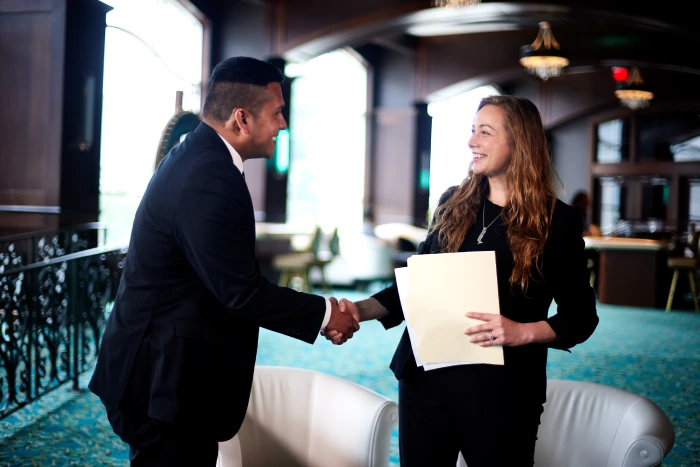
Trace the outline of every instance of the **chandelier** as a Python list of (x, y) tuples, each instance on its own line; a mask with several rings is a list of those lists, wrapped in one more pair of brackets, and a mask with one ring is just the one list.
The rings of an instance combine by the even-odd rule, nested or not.
[(526, 68), (528, 72), (535, 75), (544, 80), (559, 76), (562, 72), (564, 67), (568, 66), (570, 60), (555, 52), (560, 50), (560, 46), (554, 37), (548, 22), (544, 21), (539, 23), (540, 28), (537, 36), (535, 40), (532, 44), (521, 47), (521, 53), (520, 64)]
[(433, 6), (438, 7), (461, 7), (472, 6), (480, 4), (482, 0), (433, 0)]
[(643, 80), (637, 67), (632, 67), (629, 75), (626, 81), (618, 83), (615, 93), (616, 97), (620, 100), (623, 105), (633, 110), (636, 110), (648, 106), (654, 95), (653, 93), (645, 89)]

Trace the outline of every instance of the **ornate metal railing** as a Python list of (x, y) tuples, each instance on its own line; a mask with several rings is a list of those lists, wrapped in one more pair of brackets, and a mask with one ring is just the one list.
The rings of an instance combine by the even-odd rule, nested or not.
[(49, 260), (58, 257), (96, 247), (105, 245), (106, 241), (107, 227), (105, 223), (88, 223), (55, 230), (40, 231), (8, 236), (0, 237), (0, 274), (7, 270), (16, 268), (21, 266)]
[(72, 379), (74, 388), (78, 389), (78, 377), (93, 366), (97, 356), (106, 316), (114, 300), (125, 262), (127, 249), (102, 247), (93, 249), (6, 271), (0, 274), (0, 420), (8, 415)]

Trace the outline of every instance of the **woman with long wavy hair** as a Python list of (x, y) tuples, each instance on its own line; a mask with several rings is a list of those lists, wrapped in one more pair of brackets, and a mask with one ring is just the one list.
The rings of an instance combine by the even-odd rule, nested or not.
[[(427, 371), (416, 365), (407, 331), (403, 335), (390, 366), (399, 381), (399, 431), (401, 466), (454, 466), (461, 450), (469, 467), (496, 466), (533, 466), (535, 442), (546, 393), (546, 364), (548, 347), (566, 350), (586, 340), (598, 325), (594, 293), (589, 285), (579, 213), (556, 198), (553, 171), (542, 121), (537, 108), (527, 99), (508, 96), (490, 96), (481, 100), (468, 144), (474, 156), (469, 172), (460, 186), (449, 188), (440, 200), (426, 239), (419, 248), (419, 254), (477, 251), (495, 251), (500, 314), (489, 314), (473, 310), (463, 310), (466, 316), (482, 322), (465, 330), (465, 338), (479, 346), (503, 346), (504, 365), (473, 364), (452, 366)], [(358, 321), (377, 319), (387, 328), (401, 324), (403, 316), (396, 284), (367, 299), (355, 303), (345, 300), (340, 301), (341, 310), (352, 312)], [(337, 344), (343, 339), (335, 333), (329, 333), (325, 336)], [(553, 299), (557, 302), (557, 312), (549, 317), (548, 312)]]

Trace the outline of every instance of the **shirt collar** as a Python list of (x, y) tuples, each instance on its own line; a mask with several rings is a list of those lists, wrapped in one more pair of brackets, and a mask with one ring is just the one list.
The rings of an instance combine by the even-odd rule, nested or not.
[(219, 134), (219, 136), (225, 144), (229, 151), (232, 157), (234, 164), (239, 171), (243, 174), (244, 168), (242, 158), (229, 142), (225, 139)]

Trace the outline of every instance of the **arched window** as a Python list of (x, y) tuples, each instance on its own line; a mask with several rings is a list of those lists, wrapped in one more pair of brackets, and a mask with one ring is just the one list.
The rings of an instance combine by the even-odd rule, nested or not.
[(365, 170), (368, 93), (368, 74), (366, 65), (351, 51), (338, 50), (312, 59), (301, 66), (292, 64), (287, 66), (286, 73), (295, 77), (291, 87), (290, 128), (291, 161), (288, 180), (287, 223), (305, 230), (317, 224), (327, 233), (336, 227), (359, 231), (362, 227)]
[(428, 113), (433, 117), (432, 122), (431, 156), (430, 163), (430, 186), (429, 205), (432, 214), (440, 198), (446, 189), (454, 185), (459, 185), (465, 178), (472, 160), (472, 155), (467, 143), (471, 135), (471, 128), (481, 99), (488, 96), (502, 94), (493, 86), (487, 85), (465, 92), (447, 100), (429, 104)]
[(115, 8), (107, 14), (104, 74), (100, 183), (100, 221), (108, 223), (108, 242), (128, 242), (136, 208), (154, 171), (155, 160), (162, 132), (176, 110), (176, 91), (183, 91), (182, 108), (199, 114), (201, 101), (202, 59), (204, 26), (201, 21), (176, 0), (104, 0)]

